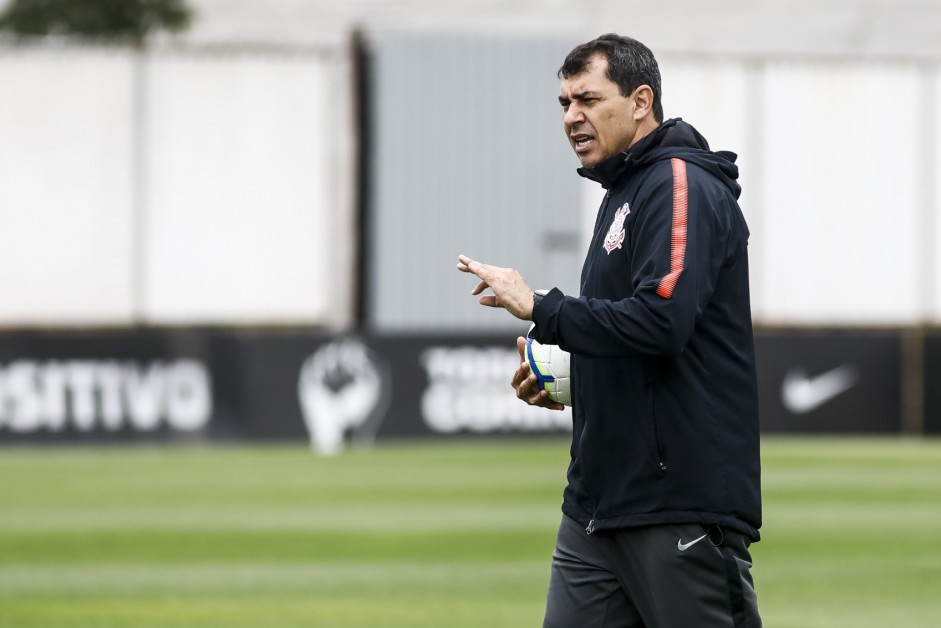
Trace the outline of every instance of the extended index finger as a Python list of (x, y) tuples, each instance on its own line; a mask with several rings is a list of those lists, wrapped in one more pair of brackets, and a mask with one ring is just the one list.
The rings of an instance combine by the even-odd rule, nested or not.
[(483, 279), (483, 274), (485, 274), (489, 268), (489, 266), (464, 255), (459, 255), (457, 268), (463, 272), (467, 272), (475, 274)]

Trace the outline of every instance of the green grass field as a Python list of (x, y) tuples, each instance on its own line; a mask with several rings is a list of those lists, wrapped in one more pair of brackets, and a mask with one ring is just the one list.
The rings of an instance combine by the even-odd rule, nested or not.
[[(337, 627), (522, 628), (540, 626), (568, 447), (560, 440), (387, 445), (320, 459), (301, 446), (185, 448), (0, 449), (0, 627)], [(760, 606), (766, 627), (924, 627), (941, 625), (941, 441), (890, 439), (765, 439), (763, 446), (765, 512), (764, 541), (752, 547)]]

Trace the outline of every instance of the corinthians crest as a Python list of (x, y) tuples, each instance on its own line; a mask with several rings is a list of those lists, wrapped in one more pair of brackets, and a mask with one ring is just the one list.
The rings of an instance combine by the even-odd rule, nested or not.
[(609, 255), (613, 250), (621, 248), (625, 235), (624, 222), (630, 211), (628, 203), (626, 203), (616, 212), (603, 244), (604, 248)]

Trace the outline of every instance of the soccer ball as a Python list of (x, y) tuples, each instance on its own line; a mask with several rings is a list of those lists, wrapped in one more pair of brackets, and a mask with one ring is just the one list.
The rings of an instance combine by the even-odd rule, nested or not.
[(570, 354), (562, 349), (557, 345), (542, 344), (531, 338), (527, 338), (526, 355), (532, 373), (536, 375), (539, 388), (547, 391), (551, 400), (571, 407)]

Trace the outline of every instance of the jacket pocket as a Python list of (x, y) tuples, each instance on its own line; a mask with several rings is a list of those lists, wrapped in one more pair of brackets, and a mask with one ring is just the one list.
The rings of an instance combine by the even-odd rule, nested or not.
[(647, 389), (650, 431), (652, 441), (651, 446), (657, 473), (662, 474), (668, 470), (664, 460), (662, 443), (660, 435), (660, 428), (658, 421), (656, 406), (656, 382), (650, 379), (647, 383)]

